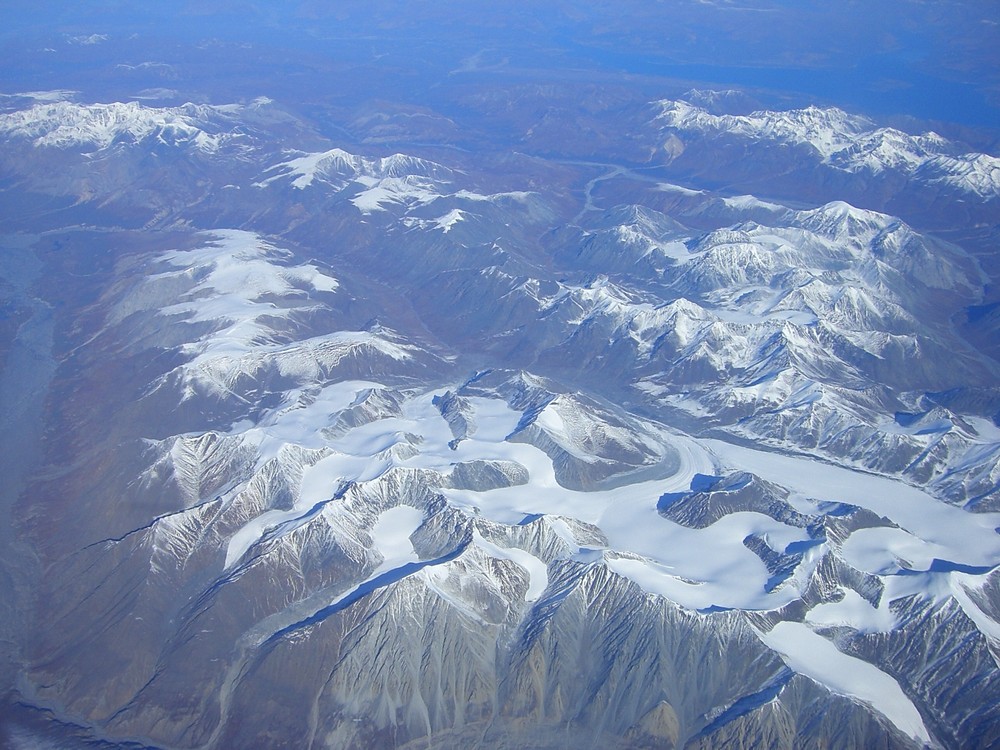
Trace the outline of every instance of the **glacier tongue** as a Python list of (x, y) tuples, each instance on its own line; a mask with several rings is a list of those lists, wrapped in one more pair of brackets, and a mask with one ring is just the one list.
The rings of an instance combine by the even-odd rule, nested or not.
[(816, 680), (836, 693), (855, 697), (873, 706), (904, 733), (922, 743), (930, 744), (932, 740), (917, 709), (892, 677), (862, 660), (842, 653), (826, 639), (817, 635), (805, 625), (791, 622), (780, 622), (769, 631), (759, 635), (765, 644), (780, 654), (791, 668)]

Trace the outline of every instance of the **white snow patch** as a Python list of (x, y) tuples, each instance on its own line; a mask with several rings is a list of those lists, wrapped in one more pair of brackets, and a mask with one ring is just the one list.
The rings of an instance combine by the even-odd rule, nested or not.
[[(290, 267), (278, 265), (273, 261), (287, 257), (288, 253), (280, 250), (254, 233), (241, 230), (212, 230), (209, 243), (193, 250), (173, 251), (163, 254), (160, 258), (169, 264), (189, 271), (194, 270), (204, 274), (200, 281), (186, 296), (223, 297), (225, 306), (240, 312), (230, 317), (242, 317), (243, 309), (265, 295), (285, 296), (304, 285), (318, 291), (335, 291), (338, 287), (338, 281), (312, 264)], [(168, 308), (168, 312), (194, 312), (198, 315), (192, 319), (202, 321), (226, 316), (203, 310), (204, 299), (198, 299), (197, 303), (185, 308)], [(162, 278), (165, 274), (151, 276), (152, 280)]]
[(465, 213), (459, 209), (454, 209), (434, 221), (437, 228), (442, 230), (446, 234), (458, 223), (465, 220)]
[(916, 708), (894, 678), (869, 663), (841, 652), (836, 646), (801, 623), (779, 622), (768, 633), (758, 632), (760, 639), (780, 656), (791, 669), (812, 679), (836, 694), (854, 698), (869, 705), (883, 715), (904, 734), (929, 745), (931, 738)]
[[(297, 445), (309, 450), (323, 450), (329, 445), (323, 431), (331, 426), (342, 412), (351, 406), (363, 392), (385, 387), (373, 381), (350, 380), (330, 384), (315, 392), (304, 393), (297, 390), (289, 391), (283, 405), (264, 416), (258, 424), (241, 431), (245, 439), (256, 443), (261, 465), (276, 456), (284, 445)], [(325, 498), (310, 497), (306, 502)]]
[(494, 558), (511, 560), (524, 569), (529, 577), (529, 583), (525, 598), (528, 603), (537, 601), (548, 585), (547, 565), (537, 557), (521, 549), (500, 547), (483, 538), (477, 529), (474, 533), (474, 543), (480, 547)]
[(1000, 624), (986, 613), (975, 603), (970, 595), (970, 590), (980, 589), (986, 581), (986, 576), (977, 576), (959, 573), (950, 573), (951, 593), (969, 618), (973, 621), (978, 629), (996, 644), (1000, 644)]
[(158, 260), (172, 269), (149, 275), (141, 287), (122, 301), (116, 309), (112, 324), (139, 310), (153, 309), (164, 316), (176, 316), (187, 324), (203, 324), (195, 336), (180, 348), (190, 359), (177, 369), (185, 378), (228, 393), (232, 378), (240, 373), (272, 363), (284, 374), (319, 373), (322, 362), (332, 366), (351, 353), (365, 348), (399, 360), (409, 359), (412, 348), (394, 341), (394, 336), (388, 331), (343, 331), (289, 343), (282, 322), (299, 313), (316, 309), (322, 304), (314, 294), (335, 292), (340, 284), (332, 275), (312, 263), (288, 266), (289, 252), (275, 247), (254, 233), (237, 230), (217, 230), (210, 233), (208, 243), (194, 249), (166, 252)]
[(657, 189), (662, 192), (671, 192), (689, 196), (702, 196), (706, 194), (705, 191), (693, 189), (671, 183), (657, 183)]
[(426, 205), (442, 196), (433, 189), (435, 184), (424, 178), (407, 176), (386, 178), (378, 181), (370, 188), (360, 193), (350, 200), (364, 215), (379, 211), (386, 211), (388, 206), (399, 205), (407, 207)]
[(59, 96), (43, 99), (28, 109), (0, 115), (0, 135), (29, 139), (37, 147), (67, 148), (74, 146), (90, 146), (99, 150), (108, 148), (123, 138), (140, 140), (157, 133), (160, 142), (180, 145), (187, 144), (203, 152), (217, 152), (225, 143), (246, 137), (235, 131), (236, 118), (242, 111), (241, 105), (222, 105), (218, 106), (187, 104), (176, 107), (154, 108), (135, 102), (98, 103), (86, 105), (69, 102)]
[[(864, 632), (883, 632), (895, 624), (887, 604), (924, 575), (941, 577), (941, 596), (951, 595), (947, 575), (929, 572), (936, 558), (979, 567), (1000, 559), (1000, 543), (993, 529), (1000, 524), (999, 514), (973, 514), (942, 504), (922, 491), (895, 480), (830, 466), (807, 458), (778, 455), (711, 440), (699, 442), (650, 426), (661, 451), (679, 464), (672, 475), (602, 491), (578, 492), (559, 486), (550, 457), (530, 444), (507, 441), (524, 416), (498, 398), (468, 397), (469, 436), (458, 443), (433, 400), (443, 390), (412, 395), (404, 402), (401, 414), (332, 433), (326, 430), (362, 391), (378, 384), (356, 381), (290, 395), (287, 403), (245, 434), (245, 440), (260, 447), (262, 458), (276, 455), (289, 443), (326, 453), (304, 471), (297, 506), (289, 511), (266, 513), (243, 528), (231, 542), (227, 565), (240, 558), (270, 527), (296, 522), (346, 482), (372, 480), (392, 467), (423, 469), (448, 475), (456, 464), (476, 460), (510, 461), (526, 468), (528, 484), (482, 491), (447, 488), (440, 490), (452, 505), (501, 523), (515, 524), (534, 514), (548, 515), (554, 530), (564, 517), (597, 526), (608, 540), (604, 556), (608, 567), (653, 594), (664, 596), (688, 608), (774, 609), (798, 598), (824, 545), (808, 550), (799, 569), (783, 585), (766, 592), (771, 575), (759, 557), (742, 543), (752, 534), (779, 553), (809, 538), (808, 531), (753, 512), (731, 513), (704, 529), (688, 528), (664, 518), (657, 510), (657, 501), (663, 493), (688, 491), (694, 474), (719, 474), (719, 463), (752, 472), (791, 490), (800, 511), (815, 511), (815, 501), (844, 502), (866, 507), (895, 521), (901, 528), (862, 529), (849, 537), (842, 550), (847, 562), (883, 575), (910, 566), (918, 571), (891, 585), (877, 608), (846, 589), (840, 602), (816, 606), (807, 617), (818, 626), (848, 625)], [(535, 601), (548, 584), (544, 564), (523, 550), (501, 548), (477, 536), (475, 542), (491, 556), (511, 560), (529, 572), (528, 601)], [(572, 409), (555, 402), (537, 416), (538, 426), (570, 443)], [(390, 526), (377, 535), (395, 550), (402, 542)]]
[(970, 566), (992, 566), (1000, 563), (1000, 536), (994, 530), (1000, 526), (1000, 513), (972, 513), (941, 502), (923, 491), (897, 480), (831, 465), (817, 460), (762, 451), (710, 439), (703, 442), (730, 467), (749, 471), (763, 478), (818, 500), (847, 503), (868, 509), (891, 520), (905, 531), (901, 532), (885, 528), (865, 530), (852, 551), (858, 562), (877, 569), (885, 568), (893, 554), (892, 549), (879, 552), (878, 547), (889, 545), (903, 559), (911, 558), (917, 567), (928, 564), (934, 556)]
[[(324, 152), (303, 153), (266, 169), (267, 176), (253, 184), (257, 187), (266, 187), (288, 179), (296, 190), (322, 186), (336, 193), (347, 190), (355, 193), (349, 200), (364, 215), (400, 207), (406, 211), (428, 205), (443, 198), (453, 201), (487, 202), (494, 203), (507, 199), (522, 202), (531, 197), (529, 192), (505, 192), (486, 195), (466, 190), (451, 192), (447, 188), (454, 174), (445, 166), (416, 157), (400, 154), (379, 158), (367, 158), (335, 148)], [(413, 227), (439, 229), (446, 233), (466, 217), (466, 212), (454, 207), (436, 220), (410, 219), (406, 225)]]
[(529, 200), (533, 193), (529, 191), (510, 191), (491, 194), (482, 194), (462, 189), (452, 195), (456, 198), (476, 202), (495, 202), (499, 200), (506, 199), (522, 202)]
[(70, 44), (74, 44), (86, 46), (90, 46), (100, 44), (109, 40), (111, 35), (106, 34), (92, 33), (88, 35), (78, 35), (70, 36), (66, 39)]
[(987, 443), (1000, 443), (1000, 427), (990, 420), (978, 417), (970, 416), (964, 416), (963, 419), (974, 429), (977, 440)]
[(775, 203), (762, 200), (752, 195), (739, 195), (730, 197), (723, 198), (722, 201), (727, 207), (742, 211), (757, 209), (762, 209), (774, 212), (787, 212), (787, 207)]
[(410, 539), (423, 522), (423, 514), (421, 510), (410, 506), (400, 505), (382, 512), (371, 530), (371, 534), (374, 548), (384, 559), (377, 572), (393, 569), (407, 562), (415, 562), (419, 559)]
[[(892, 128), (877, 127), (873, 121), (835, 108), (810, 107), (784, 111), (758, 111), (747, 115), (713, 114), (687, 101), (659, 101), (660, 113), (656, 119), (666, 128), (711, 135), (737, 136), (753, 141), (766, 141), (811, 149), (819, 162), (846, 172), (878, 174), (886, 170), (894, 170), (929, 183), (942, 183), (982, 198), (993, 198), (1000, 194), (1000, 158), (980, 153), (955, 154), (959, 146), (931, 131), (914, 135)], [(669, 134), (667, 142), (676, 141), (676, 135)]]
[(889, 632), (895, 628), (896, 618), (888, 606), (888, 599), (884, 597), (878, 608), (873, 607), (870, 602), (852, 589), (842, 588), (843, 598), (838, 602), (821, 603), (809, 610), (806, 616), (806, 622), (816, 627), (835, 627), (846, 626), (862, 633)]
[(935, 559), (951, 559), (956, 551), (937, 544), (927, 542), (902, 529), (886, 527), (856, 529), (844, 543), (841, 552), (843, 559), (849, 564), (861, 570), (875, 574), (890, 575), (902, 570), (912, 570), (925, 571), (930, 569)]
[(308, 153), (271, 167), (268, 171), (284, 170), (256, 184), (262, 187), (283, 178), (293, 178), (291, 184), (298, 189), (304, 189), (312, 185), (317, 177), (329, 173), (345, 173), (353, 176), (363, 169), (364, 163), (361, 158), (339, 148), (317, 153)]
[[(226, 569), (242, 558), (267, 532), (285, 524), (291, 528), (300, 525), (316, 504), (330, 498), (337, 487), (342, 484), (342, 478), (353, 471), (360, 476), (358, 463), (345, 456), (333, 455), (308, 468), (303, 477), (299, 498), (291, 509), (268, 511), (250, 520), (231, 537), (227, 546)], [(385, 561), (373, 575), (417, 559), (408, 538), (422, 523), (422, 511), (408, 506), (398, 506), (382, 513), (372, 530), (373, 544)], [(367, 460), (365, 466), (371, 466)]]
[(809, 539), (804, 529), (785, 525), (759, 513), (743, 512), (729, 514), (704, 529), (688, 528), (663, 518), (655, 511), (644, 513), (638, 502), (631, 507), (613, 506), (599, 522), (613, 546), (643, 556), (642, 560), (608, 557), (609, 567), (635, 582), (647, 591), (659, 594), (693, 610), (720, 607), (746, 609), (770, 609), (794, 600), (799, 594), (790, 586), (767, 593), (764, 588), (771, 576), (761, 559), (741, 542), (751, 534), (762, 536), (771, 548), (782, 551), (790, 544)]

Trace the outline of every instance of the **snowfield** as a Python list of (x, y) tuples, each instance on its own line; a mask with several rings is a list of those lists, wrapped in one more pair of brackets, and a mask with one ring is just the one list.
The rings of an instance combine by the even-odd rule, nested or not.
[(821, 683), (837, 694), (850, 696), (869, 704), (881, 713), (906, 735), (926, 744), (931, 744), (931, 738), (916, 708), (891, 676), (862, 660), (843, 654), (831, 643), (802, 624), (781, 621), (768, 632), (759, 634), (762, 641), (779, 654), (789, 667)]

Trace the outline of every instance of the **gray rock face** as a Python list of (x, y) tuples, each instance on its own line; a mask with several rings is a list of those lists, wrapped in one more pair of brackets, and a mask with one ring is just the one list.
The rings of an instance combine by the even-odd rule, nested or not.
[(478, 460), (456, 464), (450, 476), (452, 486), (458, 489), (470, 490), (478, 492), (482, 492), (500, 488), (528, 484), (529, 475), (526, 469), (518, 463), (503, 461), (489, 461)]
[(746, 472), (742, 472), (725, 477), (711, 477), (697, 474), (692, 480), (690, 492), (662, 496), (657, 507), (663, 515), (678, 523), (695, 528), (705, 528), (734, 512), (759, 512), (785, 524), (805, 528), (813, 520), (796, 511), (784, 501), (788, 495), (787, 491)]

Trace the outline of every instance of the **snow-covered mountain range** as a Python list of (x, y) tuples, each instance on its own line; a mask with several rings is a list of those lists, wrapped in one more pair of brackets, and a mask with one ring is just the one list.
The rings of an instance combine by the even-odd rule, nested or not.
[(657, 121), (665, 128), (695, 135), (725, 136), (759, 142), (803, 148), (821, 163), (843, 171), (877, 176), (884, 171), (898, 172), (919, 182), (941, 183), (981, 199), (995, 199), (1000, 193), (1000, 159), (986, 154), (962, 151), (961, 147), (933, 132), (912, 135), (890, 127), (879, 127), (872, 120), (833, 108), (810, 107), (786, 111), (759, 111), (746, 115), (713, 114), (702, 108), (682, 100), (664, 100), (658, 103)]
[(247, 105), (198, 105), (190, 103), (175, 107), (150, 107), (135, 101), (86, 104), (63, 100), (37, 103), (29, 108), (0, 114), (0, 134), (15, 141), (24, 140), (36, 147), (67, 149), (82, 148), (85, 152), (105, 150), (117, 144), (125, 145), (150, 139), (159, 144), (187, 147), (214, 154), (223, 146), (249, 138), (242, 125), (249, 120), (246, 114), (269, 104), (270, 100), (262, 98)]
[[(1000, 363), (973, 343), (974, 309), (996, 303), (980, 250), (912, 221), (828, 195), (810, 205), (675, 183), (671, 165), (636, 166), (497, 158), (508, 172), (491, 174), (478, 157), (343, 148), (271, 103), (169, 106), (32, 101), (0, 115), (3, 179), (42, 201), (63, 201), (73, 219), (27, 240), (48, 275), (38, 294), (59, 300), (50, 354), (59, 364), (47, 401), (48, 471), (37, 473), (16, 514), (40, 564), (34, 585), (35, 627), (26, 640), (19, 699), (96, 740), (154, 747), (627, 747), (985, 747), (1000, 741), (1000, 572)], [(819, 165), (923, 196), (944, 185), (988, 215), (1000, 189), (994, 156), (970, 153), (934, 134), (910, 135), (831, 108), (725, 116), (682, 101), (657, 101), (653, 138), (677, 161), (720, 140), (804, 152)], [(60, 152), (68, 167), (56, 176), (43, 170)]]

